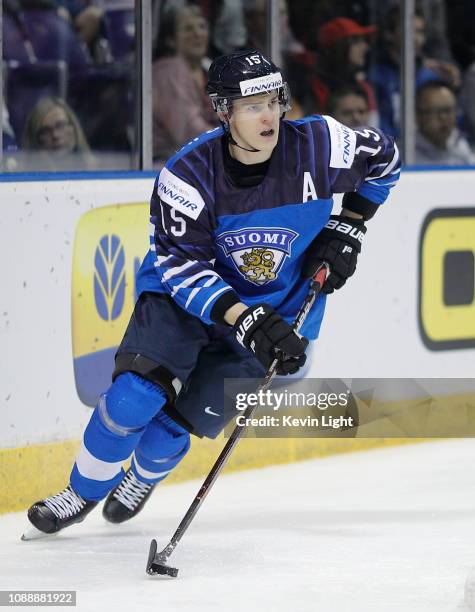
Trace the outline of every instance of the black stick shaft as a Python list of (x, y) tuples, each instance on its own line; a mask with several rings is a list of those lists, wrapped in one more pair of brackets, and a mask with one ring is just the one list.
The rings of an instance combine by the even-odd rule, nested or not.
[[(236, 426), (201, 487), (165, 549), (159, 555), (161, 562), (165, 561), (172, 553), (178, 543), (183, 536), (227, 461), (234, 448), (244, 432), (246, 425), (236, 425)], [(295, 331), (300, 330), (324, 283), (329, 273), (329, 266), (325, 262), (317, 270), (312, 280), (309, 291), (295, 319), (294, 326)], [(275, 359), (269, 368), (262, 382), (255, 393), (267, 390), (275, 375), (279, 359)], [(242, 420), (246, 423), (246, 419), (251, 417), (258, 406), (250, 404), (244, 412)]]

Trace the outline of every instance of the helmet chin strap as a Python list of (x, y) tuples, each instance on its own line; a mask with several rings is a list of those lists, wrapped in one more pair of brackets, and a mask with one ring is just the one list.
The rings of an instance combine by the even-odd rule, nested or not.
[(253, 147), (249, 149), (238, 144), (233, 137), (231, 132), (228, 112), (223, 113), (218, 112), (218, 116), (221, 124), (230, 144), (248, 152), (260, 152), (262, 151)]
[(230, 144), (237, 147), (249, 152), (260, 152), (261, 150), (254, 148), (254, 147), (250, 149), (244, 147), (238, 144), (233, 137), (229, 129), (228, 136), (228, 140)]

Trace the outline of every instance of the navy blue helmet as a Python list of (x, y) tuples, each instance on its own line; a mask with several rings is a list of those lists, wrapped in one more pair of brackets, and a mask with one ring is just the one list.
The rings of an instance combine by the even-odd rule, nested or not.
[(245, 50), (218, 57), (212, 63), (209, 69), (209, 79), (206, 87), (206, 91), (210, 97), (215, 110), (227, 114), (231, 109), (233, 99), (241, 98), (247, 96), (268, 93), (277, 89), (282, 113), (290, 109), (290, 92), (287, 84), (283, 79), (280, 69), (270, 60), (256, 50)]

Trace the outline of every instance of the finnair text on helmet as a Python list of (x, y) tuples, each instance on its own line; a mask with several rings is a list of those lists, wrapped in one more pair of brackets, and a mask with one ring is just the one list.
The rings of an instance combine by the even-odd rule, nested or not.
[(283, 81), (281, 73), (274, 73), (264, 76), (246, 80), (240, 82), (240, 89), (243, 96), (255, 95), (261, 93), (265, 93), (279, 88), (283, 86)]
[(277, 88), (281, 86), (281, 81), (274, 81), (269, 83), (260, 85), (250, 86), (246, 87), (243, 94), (245, 96), (269, 91)]

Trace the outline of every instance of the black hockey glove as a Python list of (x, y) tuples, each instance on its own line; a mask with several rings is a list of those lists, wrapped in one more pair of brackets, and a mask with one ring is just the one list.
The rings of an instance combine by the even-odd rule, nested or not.
[(266, 304), (259, 304), (250, 307), (243, 312), (236, 321), (233, 328), (235, 336), (240, 344), (251, 351), (263, 366), (268, 369), (279, 352), (282, 356), (277, 367), (277, 374), (284, 375), (295, 373), (303, 366), (306, 360), (305, 350), (308, 345), (308, 340), (297, 335), (292, 328), (273, 308)]
[(322, 289), (324, 293), (331, 294), (335, 289), (339, 289), (345, 284), (347, 279), (353, 275), (356, 269), (357, 257), (360, 252), (363, 238), (367, 230), (362, 219), (355, 219), (340, 215), (332, 215), (326, 225), (308, 248), (301, 275), (306, 278), (311, 278), (321, 263), (326, 260), (330, 265), (330, 273)]

